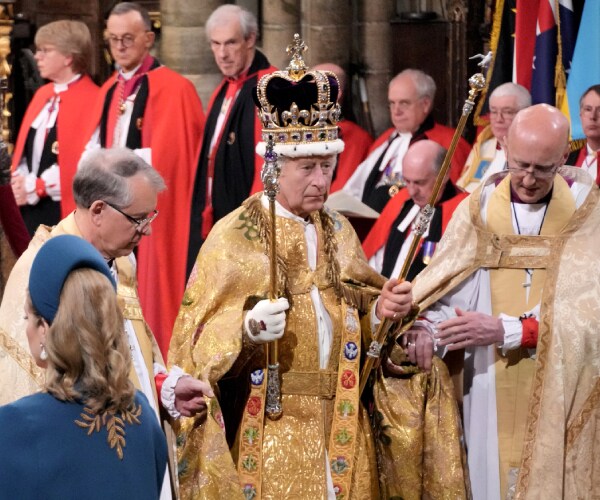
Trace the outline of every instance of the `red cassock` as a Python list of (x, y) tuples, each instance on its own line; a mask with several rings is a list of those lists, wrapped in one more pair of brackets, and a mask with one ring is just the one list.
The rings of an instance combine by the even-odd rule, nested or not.
[[(402, 209), (404, 203), (410, 199), (408, 191), (405, 187), (399, 191), (388, 203), (373, 226), (362, 245), (367, 259), (369, 259), (381, 248), (385, 246), (392, 229), (392, 225)], [(442, 235), (445, 230), (451, 218), (454, 211), (461, 201), (470, 194), (465, 192), (460, 192), (455, 196), (437, 205), (442, 211)]]
[[(455, 131), (453, 128), (442, 125), (438, 123), (434, 123), (432, 128), (426, 129), (423, 133), (412, 137), (411, 144), (422, 139), (429, 139), (439, 144), (448, 149), (452, 140)], [(450, 170), (450, 179), (454, 184), (458, 181), (471, 149), (471, 147), (465, 139), (461, 137), (458, 142), (452, 160)], [(392, 127), (379, 136), (375, 141), (371, 147), (372, 151), (388, 140), (395, 129)]]
[(341, 133), (341, 137), (344, 141), (344, 151), (339, 155), (336, 169), (335, 178), (331, 185), (330, 194), (341, 189), (342, 189), (357, 167), (367, 156), (370, 152), (373, 139), (369, 133), (354, 122), (347, 120), (343, 120), (338, 123)]
[[(160, 213), (152, 224), (152, 235), (142, 238), (138, 249), (137, 258), (139, 295), (145, 320), (151, 328), (165, 359), (168, 350), (172, 329), (185, 288), (186, 263), (189, 232), (191, 196), (205, 119), (202, 105), (195, 88), (190, 81), (168, 68), (162, 66), (148, 72), (148, 96), (142, 120), (137, 126), (142, 130), (142, 148), (151, 148), (152, 165), (162, 176), (168, 189), (159, 195), (157, 208)], [(101, 93), (94, 110), (94, 125), (88, 135), (99, 125), (107, 91), (115, 84), (115, 74), (101, 88)]]
[[(86, 105), (94, 102), (99, 94), (99, 87), (85, 74), (65, 91), (60, 93), (60, 101), (57, 122), (58, 162), (60, 170), (61, 192), (61, 217), (65, 217), (75, 209), (75, 205), (72, 192), (72, 181), (77, 169), (78, 162), (89, 138), (88, 133), (92, 119), (91, 115), (82, 112)], [(26, 141), (31, 125), (54, 94), (54, 84), (50, 83), (41, 87), (35, 94), (25, 113), (16, 142), (12, 160), (13, 170), (18, 166), (22, 158)]]

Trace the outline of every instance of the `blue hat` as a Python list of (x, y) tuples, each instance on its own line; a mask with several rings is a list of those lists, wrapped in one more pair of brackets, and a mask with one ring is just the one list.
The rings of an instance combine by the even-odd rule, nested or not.
[(61, 235), (50, 239), (39, 250), (32, 264), (29, 279), (29, 294), (35, 310), (49, 323), (53, 321), (58, 309), (62, 288), (68, 276), (73, 270), (81, 268), (88, 268), (96, 270), (105, 275), (116, 290), (116, 283), (104, 258), (91, 244), (82, 238), (70, 235)]

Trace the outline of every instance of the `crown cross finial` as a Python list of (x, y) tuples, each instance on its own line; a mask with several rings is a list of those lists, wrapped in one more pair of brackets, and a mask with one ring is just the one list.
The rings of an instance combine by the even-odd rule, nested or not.
[(291, 78), (297, 81), (303, 77), (307, 69), (301, 54), (306, 51), (308, 48), (298, 33), (294, 34), (293, 43), (287, 46), (286, 51), (288, 55), (291, 55), (291, 61), (287, 69)]

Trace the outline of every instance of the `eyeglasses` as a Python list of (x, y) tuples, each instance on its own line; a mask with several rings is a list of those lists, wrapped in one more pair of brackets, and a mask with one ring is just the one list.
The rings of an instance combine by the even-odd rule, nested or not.
[(518, 110), (511, 108), (504, 108), (498, 109), (492, 108), (489, 112), (490, 117), (492, 117), (496, 118), (500, 117), (503, 119), (512, 119), (517, 114)]
[(113, 36), (115, 35), (110, 35), (106, 36), (105, 41), (111, 46), (116, 47), (120, 43), (125, 48), (129, 48), (133, 45), (139, 34), (137, 35), (126, 34), (121, 37)]
[(513, 166), (509, 162), (508, 170), (514, 177), (524, 177), (528, 174), (533, 176), (536, 179), (549, 179), (553, 177), (561, 166), (562, 162), (550, 167), (545, 167), (537, 165), (524, 164), (519, 162), (513, 162)]
[(129, 221), (136, 226), (136, 230), (141, 232), (147, 228), (153, 221), (158, 215), (159, 211), (155, 209), (152, 214), (144, 218), (137, 219), (127, 214), (118, 208), (114, 205), (110, 203), (105, 201), (104, 203), (118, 212), (124, 216)]

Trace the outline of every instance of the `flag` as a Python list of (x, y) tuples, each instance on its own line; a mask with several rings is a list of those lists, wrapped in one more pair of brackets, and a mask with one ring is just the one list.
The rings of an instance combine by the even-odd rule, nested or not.
[(579, 99), (586, 89), (595, 84), (600, 83), (600, 2), (587, 0), (584, 5), (567, 82), (567, 98), (563, 103), (562, 109), (571, 122), (571, 129), (572, 139), (583, 139), (584, 135), (579, 117)]
[(533, 70), (533, 62), (536, 49), (536, 28), (539, 6), (539, 0), (517, 0), (514, 41), (515, 48), (514, 67), (512, 80), (507, 80), (521, 85), (529, 90), (531, 87), (531, 82)]
[[(555, 9), (556, 5), (555, 0), (539, 0), (535, 36), (535, 49), (532, 61), (532, 73), (530, 89), (533, 104), (544, 103), (555, 105), (555, 73), (558, 50), (558, 35)], [(519, 0), (516, 13), (526, 3), (530, 5), (535, 3), (527, 0)]]
[(489, 95), (493, 89), (505, 82), (512, 81), (513, 75), (514, 43), (516, 0), (497, 0), (493, 17), (490, 45), (490, 49), (493, 53), (493, 58), (488, 70), (486, 78), (488, 83), (488, 88), (482, 92), (481, 96), (474, 114), (474, 123), (478, 125), (483, 125), (487, 124), (487, 119), (479, 118), (487, 115), (489, 106), (488, 101)]

